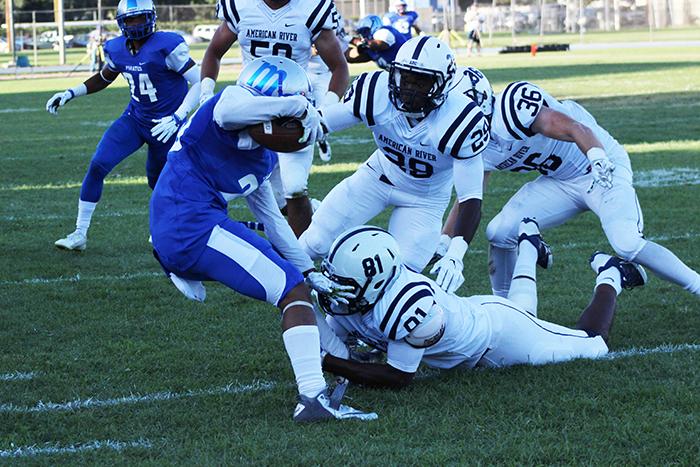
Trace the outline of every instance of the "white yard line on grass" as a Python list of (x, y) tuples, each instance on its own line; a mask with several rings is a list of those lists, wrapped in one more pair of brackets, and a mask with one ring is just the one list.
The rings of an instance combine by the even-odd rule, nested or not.
[(633, 347), (633, 348), (610, 352), (602, 358), (610, 360), (614, 359), (647, 355), (652, 354), (663, 354), (687, 351), (696, 351), (700, 350), (700, 344), (666, 344), (652, 348), (639, 348)]
[(35, 372), (12, 372), (10, 373), (0, 374), (0, 381), (23, 381), (30, 380), (38, 376), (39, 373)]
[(39, 108), (9, 108), (5, 109), (0, 109), (0, 114), (9, 113), (14, 113), (33, 112), (38, 112), (43, 110), (45, 109)]
[(31, 457), (43, 455), (71, 454), (102, 449), (108, 449), (118, 451), (133, 448), (148, 449), (152, 448), (152, 444), (149, 440), (143, 439), (125, 442), (112, 440), (98, 440), (85, 443), (75, 444), (64, 446), (57, 444), (50, 443), (39, 446), (36, 445), (13, 447), (7, 450), (0, 450), (0, 458), (10, 458)]
[[(10, 215), (0, 216), (0, 221), (10, 222), (30, 220), (47, 220), (70, 219), (75, 219), (75, 213), (71, 212), (72, 213), (60, 214), (51, 214), (31, 213), (24, 215)], [(141, 215), (146, 216), (148, 215), (148, 209), (132, 209), (134, 210), (110, 211), (105, 211), (97, 213), (94, 218), (98, 219), (101, 217), (114, 217), (137, 216)]]
[(79, 273), (73, 276), (63, 276), (52, 278), (39, 278), (41, 277), (16, 280), (0, 281), (0, 286), (26, 285), (49, 284), (71, 282), (97, 281), (112, 280), (127, 280), (164, 276), (164, 272), (154, 272), (127, 273), (120, 275), (81, 276)]
[(63, 412), (70, 412), (82, 409), (101, 408), (132, 404), (175, 400), (206, 396), (217, 396), (227, 394), (242, 394), (261, 391), (268, 391), (276, 387), (279, 383), (263, 381), (256, 381), (250, 384), (231, 383), (226, 386), (182, 392), (174, 392), (166, 391), (141, 395), (138, 394), (108, 399), (80, 399), (62, 403), (44, 402), (40, 401), (35, 406), (29, 407), (18, 406), (13, 404), (0, 404), (0, 413), (26, 413)]

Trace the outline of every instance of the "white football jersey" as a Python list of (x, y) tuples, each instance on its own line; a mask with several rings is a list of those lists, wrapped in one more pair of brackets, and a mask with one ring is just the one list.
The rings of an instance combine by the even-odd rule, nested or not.
[[(594, 117), (576, 102), (569, 100), (559, 102), (545, 91), (531, 83), (522, 81), (509, 84), (504, 91), (496, 96), (491, 123), (491, 139), (487, 148), (483, 153), (485, 171), (504, 170), (519, 172), (527, 172), (537, 170), (543, 175), (563, 180), (567, 180), (590, 173), (590, 164), (588, 159), (575, 143), (558, 140), (534, 133), (530, 129), (541, 108), (547, 107), (560, 112), (589, 127), (601, 142), (606, 152), (613, 162), (629, 167), (629, 159), (623, 148), (606, 130), (599, 126)], [(469, 86), (469, 80), (464, 80), (460, 85)]]
[[(481, 182), (483, 174), (475, 172), (483, 170), (480, 153), (485, 149), (489, 140), (489, 124), (480, 109), (472, 100), (460, 93), (450, 93), (443, 104), (431, 112), (414, 126), (410, 125), (407, 117), (392, 104), (389, 98), (388, 71), (375, 71), (359, 75), (345, 95), (342, 105), (371, 130), (378, 149), (367, 162), (369, 166), (382, 172), (391, 184), (403, 190), (425, 195), (450, 191), (453, 183), (453, 168), (457, 171), (457, 163), (469, 168), (467, 174), (462, 173), (455, 183), (460, 201), (471, 198), (481, 198)], [(478, 158), (478, 164), (473, 164), (474, 158)], [(333, 128), (332, 122), (328, 119), (329, 127)]]
[(273, 10), (262, 0), (217, 0), (217, 15), (220, 20), (225, 21), (228, 26), (237, 36), (242, 52), (244, 65), (257, 58), (272, 55), (283, 56), (293, 60), (306, 70), (311, 54), (311, 45), (324, 29), (335, 30), (338, 24), (338, 14), (332, 0), (291, 0), (283, 7)]
[[(329, 318), (329, 324), (339, 336), (353, 336), (387, 353), (387, 363), (402, 371), (412, 373), (416, 371), (421, 361), (431, 367), (449, 369), (461, 364), (474, 367), (485, 352), (491, 337), (491, 323), (486, 313), (476, 301), (444, 292), (432, 279), (401, 266), (398, 275), (370, 311), (364, 314), (334, 315)], [(435, 306), (440, 307), (444, 315), (444, 334), (435, 344), (424, 348), (415, 348), (404, 340)]]

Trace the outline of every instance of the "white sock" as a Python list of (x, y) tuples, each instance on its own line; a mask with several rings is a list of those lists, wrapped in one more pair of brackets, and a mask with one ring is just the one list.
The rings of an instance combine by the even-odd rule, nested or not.
[(617, 296), (621, 293), (622, 289), (620, 272), (616, 267), (611, 267), (598, 274), (596, 280), (596, 284), (595, 288), (601, 285), (605, 284), (611, 286), (615, 289)]
[(535, 247), (528, 241), (522, 241), (520, 245), (516, 262), (513, 270), (512, 279), (509, 292), (507, 298), (517, 304), (526, 311), (534, 316), (537, 316), (537, 307), (536, 264), (538, 253)]
[(96, 202), (91, 202), (79, 200), (78, 213), (76, 224), (76, 230), (86, 235), (91, 222), (91, 219), (97, 204)]
[(682, 287), (695, 295), (700, 296), (700, 274), (690, 268), (685, 264), (672, 252), (666, 248), (649, 240), (635, 258), (634, 261), (648, 268), (663, 279), (681, 286)]
[(514, 268), (517, 258), (517, 248), (505, 249), (491, 245), (489, 251), (489, 272), (493, 294), (502, 297), (507, 297), (510, 287), (511, 280)]
[(312, 325), (301, 325), (292, 327), (285, 331), (282, 336), (286, 350), (291, 362), (300, 394), (313, 398), (326, 389), (326, 383), (321, 369), (320, 348), (320, 340), (318, 328)]

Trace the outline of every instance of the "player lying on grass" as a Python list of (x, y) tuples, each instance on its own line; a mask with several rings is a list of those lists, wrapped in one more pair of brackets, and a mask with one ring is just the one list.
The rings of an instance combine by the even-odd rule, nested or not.
[(54, 243), (59, 248), (70, 250), (85, 250), (87, 242), (87, 232), (96, 206), (101, 197), (105, 178), (120, 162), (146, 144), (148, 148), (146, 170), (149, 187), (153, 188), (164, 165), (175, 134), (190, 112), (198, 103), (200, 70), (189, 54), (189, 48), (181, 36), (171, 32), (156, 31), (156, 11), (152, 0), (120, 0), (117, 9), (117, 21), (123, 35), (107, 42), (104, 47), (106, 66), (82, 84), (52, 96), (46, 104), (47, 111), (56, 115), (60, 107), (75, 98), (104, 90), (121, 74), (130, 86), (131, 98), (125, 111), (104, 133), (91, 160), (81, 187), (75, 231)]
[[(678, 285), (700, 297), (700, 274), (690, 268), (670, 250), (643, 237), (644, 219), (632, 182), (633, 174), (629, 157), (624, 147), (596, 122), (595, 118), (578, 103), (568, 100), (560, 102), (534, 84), (522, 81), (509, 84), (502, 93), (495, 96), (486, 77), (478, 69), (468, 68), (459, 73), (464, 77), (454, 89), (473, 97), (491, 119), (491, 141), (482, 154), (486, 171), (539, 172), (541, 176), (521, 187), (487, 226), (486, 234), (490, 244), (490, 270), (493, 294), (507, 296), (516, 257), (518, 224), (522, 217), (535, 218), (543, 230), (560, 225), (576, 215), (589, 210), (597, 215), (608, 241), (618, 256), (645, 266), (662, 278)], [(446, 230), (450, 234), (451, 226), (449, 220)]]
[[(254, 60), (242, 70), (237, 85), (228, 87), (202, 104), (179, 134), (151, 198), (150, 225), (155, 256), (178, 289), (189, 298), (201, 301), (205, 300), (204, 280), (217, 281), (244, 295), (273, 304), (282, 311), (283, 341), (294, 371), (300, 395), (293, 419), (299, 422), (336, 418), (374, 419), (377, 415), (359, 412), (347, 406), (334, 404), (328, 399), (318, 351), (319, 339), (308, 286), (343, 301), (352, 296), (315, 269), (313, 263), (300, 247), (290, 227), (278, 209), (268, 178), (277, 161), (277, 154), (260, 146), (252, 140), (245, 127), (285, 116), (299, 118), (305, 130), (301, 140), (313, 144), (322, 133), (320, 116), (309, 100), (311, 93), (309, 81), (302, 68), (292, 61), (281, 57), (268, 57)], [(227, 205), (229, 200), (244, 197), (258, 221), (264, 223), (268, 241), (238, 221), (228, 218)]]
[[(502, 367), (520, 364), (547, 364), (579, 358), (596, 358), (608, 353), (607, 340), (615, 312), (617, 296), (622, 289), (643, 285), (647, 279), (643, 269), (635, 264), (598, 252), (591, 257), (591, 265), (597, 275), (593, 298), (573, 329), (538, 319), (531, 313), (536, 293), (536, 263), (551, 254), (540, 236), (537, 223), (524, 218), (519, 227), (519, 250), (509, 299), (490, 295), (462, 297), (444, 292), (428, 277), (411, 271), (403, 264), (397, 243), (385, 230), (363, 225), (345, 232), (333, 245), (323, 264), (324, 274), (336, 282), (353, 286), (355, 296), (347, 305), (334, 303), (321, 294), (317, 303), (328, 313), (327, 320), (317, 311), (322, 348), (325, 353), (323, 369), (364, 385), (395, 388), (404, 387), (411, 382), (421, 362), (432, 367), (447, 369), (462, 365), (469, 367)], [(386, 353), (386, 363), (362, 363), (349, 360), (349, 351), (344, 341), (354, 337)]]

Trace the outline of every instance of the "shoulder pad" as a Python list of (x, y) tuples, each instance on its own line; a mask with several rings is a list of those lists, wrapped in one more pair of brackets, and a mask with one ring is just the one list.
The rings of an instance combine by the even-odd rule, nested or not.
[(517, 140), (522, 140), (535, 135), (530, 129), (541, 108), (546, 105), (544, 98), (544, 94), (540, 88), (531, 83), (521, 81), (509, 84), (501, 94), (498, 104), (498, 109), (502, 123), (509, 136)]
[(235, 0), (218, 0), (216, 7), (216, 13), (218, 18), (223, 21), (227, 22), (232, 30), (238, 30), (238, 24), (240, 21), (240, 17), (236, 5)]
[(386, 104), (388, 94), (386, 91), (388, 88), (388, 73), (384, 71), (375, 71), (361, 74), (352, 84), (344, 96), (343, 101), (346, 104), (352, 102), (354, 117), (361, 119), (370, 127), (376, 124), (375, 118), (379, 113), (383, 111)]
[[(379, 324), (379, 330), (391, 340), (400, 340), (406, 337), (426, 316), (435, 302), (433, 289), (429, 282), (425, 281), (416, 281), (405, 284), (392, 300), (386, 309), (385, 313)], [(376, 320), (381, 317), (375, 316)]]
[(488, 121), (477, 104), (463, 94), (457, 93), (448, 95), (447, 101), (440, 107), (441, 115), (436, 128), (439, 132), (439, 141), (437, 145), (438, 151), (459, 159), (465, 159), (476, 156), (485, 146), (488, 141)]
[[(313, 40), (323, 29), (338, 30), (338, 18), (339, 16), (334, 3), (332, 0), (317, 0), (315, 6), (309, 15), (305, 24), (311, 33)], [(314, 5), (314, 3), (309, 1), (305, 1), (304, 4)]]

